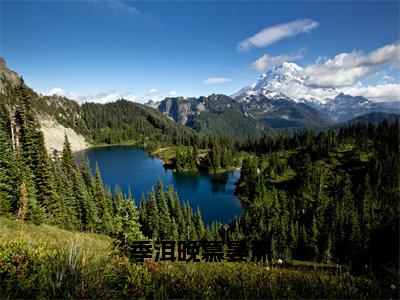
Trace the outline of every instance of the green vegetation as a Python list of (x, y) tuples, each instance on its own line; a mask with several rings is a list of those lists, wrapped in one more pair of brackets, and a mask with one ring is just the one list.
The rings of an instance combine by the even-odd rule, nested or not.
[(24, 85), (19, 85), (12, 95), (16, 97), (15, 106), (11, 107), (0, 102), (0, 137), (2, 150), (0, 154), (0, 193), (1, 197), (0, 206), (0, 215), (13, 217), (17, 217), (21, 222), (30, 221), (36, 224), (46, 223), (70, 230), (77, 230), (102, 233), (114, 236), (124, 235), (125, 241), (142, 237), (139, 227), (138, 214), (135, 204), (130, 195), (123, 196), (117, 187), (113, 196), (110, 190), (104, 187), (98, 168), (94, 178), (91, 173), (87, 161), (80, 166), (76, 165), (67, 137), (65, 137), (64, 148), (61, 153), (55, 152), (51, 158), (45, 148), (43, 136), (32, 109), (32, 95)]
[(188, 202), (182, 205), (172, 186), (169, 186), (167, 190), (164, 189), (163, 183), (159, 180), (155, 188), (148, 192), (147, 197), (142, 199), (140, 206), (140, 221), (143, 233), (148, 237), (154, 240), (158, 239), (165, 240), (221, 240), (219, 231), (222, 227), (222, 224), (214, 221), (211, 227), (205, 227), (199, 207), (195, 213)]
[[(134, 141), (155, 152), (161, 147), (170, 154), (170, 166), (178, 171), (204, 171), (215, 174), (242, 165), (237, 192), (242, 201), (243, 215), (226, 229), (216, 221), (209, 227), (205, 227), (199, 208), (195, 213), (188, 203), (181, 203), (172, 186), (165, 190), (161, 181), (141, 200), (139, 212), (130, 193), (123, 195), (117, 186), (113, 192), (104, 185), (98, 167), (93, 177), (87, 161), (79, 165), (75, 163), (69, 142), (66, 136), (63, 150), (50, 156), (45, 149), (43, 135), (36, 117), (38, 103), (44, 104), (49, 98), (38, 96), (22, 83), (14, 88), (7, 88), (0, 98), (0, 298), (23, 298), (43, 297), (64, 298), (107, 298), (116, 297), (183, 298), (263, 298), (268, 297), (319, 298), (391, 297), (390, 284), (398, 282), (399, 250), (400, 180), (399, 122), (383, 122), (378, 125), (351, 125), (338, 131), (294, 133), (290, 136), (269, 137), (237, 143), (219, 136), (203, 136), (174, 123), (149, 108), (124, 101), (103, 105), (89, 103), (79, 108), (73, 105), (63, 108), (65, 113), (76, 111), (76, 128), (98, 143), (116, 143)], [(234, 240), (263, 241), (268, 251), (268, 264), (238, 263), (167, 264), (148, 261), (143, 265), (132, 263), (124, 251), (133, 240), (145, 239), (222, 240), (222, 237)], [(58, 109), (53, 104), (44, 109), (54, 112)], [(274, 262), (283, 258), (284, 264), (278, 268)]]
[(97, 143), (116, 144), (128, 141), (133, 141), (142, 146), (151, 149), (158, 145), (177, 145), (181, 144), (188, 145), (195, 137), (195, 133), (189, 129), (172, 121), (151, 108), (140, 104), (124, 100), (120, 100), (115, 102), (106, 104), (86, 103), (81, 106), (81, 111), (82, 117), (89, 130), (90, 138)]
[(92, 234), (71, 232), (45, 225), (26, 224), (23, 239), (16, 238), (19, 233), (17, 221), (11, 221), (0, 217), (0, 298), (34, 298), (38, 297), (53, 298), (118, 298), (122, 297), (137, 298), (141, 297), (154, 298), (312, 298), (352, 298), (389, 297), (391, 292), (368, 277), (353, 277), (347, 271), (316, 269), (310, 270), (251, 263), (163, 263), (149, 262), (142, 264), (132, 263), (117, 250), (106, 236)]
[(185, 98), (181, 97), (169, 98), (164, 99), (158, 106), (158, 110), (171, 118), (177, 122), (195, 130), (202, 136), (210, 136), (215, 135), (227, 138), (234, 141), (243, 141), (247, 139), (253, 139), (260, 138), (264, 130), (264, 126), (252, 117), (246, 114), (242, 104), (227, 96), (222, 94), (213, 94), (206, 97), (192, 98)]
[(258, 156), (243, 160), (241, 176), (236, 191), (242, 200), (244, 211), (239, 223), (243, 235), (251, 239), (266, 239), (269, 250), (269, 258), (279, 258), (341, 263), (351, 265), (353, 271), (364, 272), (366, 267), (380, 273), (399, 265), (399, 252), (400, 178), (400, 155), (399, 148), (400, 130), (398, 121), (394, 123), (383, 122), (379, 126), (358, 124), (342, 128), (339, 132), (322, 132), (316, 135), (309, 132), (273, 139), (266, 137), (255, 143), (241, 144), (241, 150), (253, 150)]

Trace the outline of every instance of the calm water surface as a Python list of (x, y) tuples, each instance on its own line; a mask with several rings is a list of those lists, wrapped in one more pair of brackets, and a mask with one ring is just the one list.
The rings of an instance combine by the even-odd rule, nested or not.
[(151, 189), (156, 183), (159, 177), (166, 187), (172, 184), (177, 192), (181, 201), (188, 200), (195, 211), (199, 205), (204, 221), (209, 225), (214, 219), (226, 223), (241, 215), (241, 206), (239, 201), (234, 195), (234, 184), (238, 179), (240, 174), (237, 172), (215, 176), (197, 173), (174, 173), (170, 170), (165, 169), (161, 160), (150, 156), (145, 150), (129, 146), (117, 146), (113, 147), (93, 148), (75, 153), (78, 161), (84, 156), (88, 157), (93, 172), (97, 161), (101, 172), (104, 184), (109, 185), (112, 189), (118, 184), (125, 194), (130, 186), (134, 198), (137, 205), (139, 204), (142, 194)]

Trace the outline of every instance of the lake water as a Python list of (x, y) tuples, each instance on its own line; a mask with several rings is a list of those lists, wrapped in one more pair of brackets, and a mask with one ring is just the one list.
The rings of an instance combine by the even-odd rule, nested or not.
[(124, 193), (128, 192), (128, 187), (130, 187), (137, 206), (139, 205), (143, 191), (145, 193), (154, 186), (160, 177), (165, 187), (172, 184), (177, 192), (181, 201), (189, 201), (195, 211), (199, 206), (202, 213), (203, 220), (208, 224), (215, 220), (225, 223), (232, 221), (235, 217), (239, 217), (241, 213), (241, 206), (239, 201), (234, 195), (234, 184), (240, 176), (239, 172), (234, 172), (227, 174), (214, 176), (198, 173), (175, 173), (170, 170), (165, 169), (161, 160), (150, 156), (145, 150), (129, 146), (115, 146), (111, 147), (92, 148), (75, 153), (78, 162), (82, 156), (87, 156), (93, 172), (97, 161), (101, 172), (104, 184), (109, 186), (113, 189), (118, 184)]

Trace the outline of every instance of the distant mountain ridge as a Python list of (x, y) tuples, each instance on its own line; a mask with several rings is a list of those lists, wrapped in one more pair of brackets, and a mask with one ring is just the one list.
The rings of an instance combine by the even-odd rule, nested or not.
[(361, 96), (352, 96), (341, 93), (334, 98), (330, 99), (324, 104), (313, 103), (309, 104), (319, 111), (322, 115), (336, 123), (344, 122), (360, 116), (375, 112), (392, 113), (400, 113), (400, 109), (390, 108), (386, 107), (378, 103), (373, 102)]
[(245, 113), (245, 110), (241, 103), (225, 95), (217, 94), (213, 94), (207, 97), (191, 98), (175, 97), (177, 98), (168, 98), (153, 106), (166, 116), (175, 121), (191, 128), (202, 134), (218, 134), (236, 139), (259, 138), (266, 127), (254, 118)]
[(359, 123), (365, 123), (377, 125), (386, 120), (387, 121), (392, 123), (398, 121), (400, 121), (400, 114), (396, 114), (380, 112), (375, 112), (357, 117), (342, 123), (337, 124), (333, 127), (338, 128), (339, 128), (343, 126), (346, 126)]
[(178, 138), (184, 140), (197, 133), (211, 135), (221, 135), (237, 140), (257, 139), (266, 131), (272, 133), (280, 129), (289, 130), (322, 129), (371, 113), (400, 114), (400, 109), (388, 107), (359, 96), (352, 96), (341, 93), (332, 98), (324, 101), (299, 99), (292, 99), (281, 92), (273, 89), (281, 83), (290, 81), (296, 85), (304, 84), (299, 74), (301, 69), (297, 65), (285, 63), (264, 73), (256, 83), (243, 89), (234, 98), (221, 94), (213, 94), (206, 97), (190, 98), (177, 97), (167, 98), (159, 102), (151, 101), (145, 105), (123, 100), (105, 104), (89, 103), (80, 105), (75, 101), (57, 95), (47, 96), (38, 94), (25, 85), (17, 73), (8, 69), (4, 60), (0, 58), (0, 104), (7, 105), (12, 115), (18, 105), (17, 89), (22, 88), (32, 99), (32, 108), (37, 114), (48, 142), (55, 149), (62, 147), (64, 132), (71, 134), (70, 139), (77, 142), (76, 150), (87, 146), (91, 143), (117, 143), (128, 140), (141, 140), (146, 144), (146, 139), (172, 141)]
[(207, 97), (191, 98), (167, 98), (158, 103), (150, 102), (148, 105), (157, 109), (162, 113), (175, 121), (194, 129), (200, 133), (214, 133), (236, 138), (258, 138), (263, 130), (286, 129), (298, 129), (319, 128), (329, 126), (332, 122), (326, 119), (314, 108), (303, 103), (296, 102), (289, 98), (276, 93), (274, 96), (261, 94), (255, 95), (249, 95), (244, 99), (234, 99), (225, 95), (211, 95)]
[(294, 63), (284, 62), (268, 70), (263, 74), (259, 78), (254, 84), (244, 87), (236, 93), (230, 96), (240, 102), (246, 102), (250, 99), (254, 100), (255, 98), (262, 99), (266, 98), (292, 100), (297, 103), (304, 103), (314, 108), (325, 118), (330, 122), (344, 122), (358, 116), (373, 112), (400, 113), (399, 106), (394, 103), (379, 103), (371, 101), (361, 96), (353, 96), (344, 94), (337, 90), (331, 88), (317, 89), (304, 83), (306, 79), (302, 73), (303, 68)]

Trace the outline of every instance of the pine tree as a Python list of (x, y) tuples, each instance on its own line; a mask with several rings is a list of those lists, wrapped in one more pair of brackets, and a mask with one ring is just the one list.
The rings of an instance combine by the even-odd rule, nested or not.
[(95, 172), (95, 182), (94, 199), (98, 206), (99, 215), (100, 221), (100, 230), (104, 233), (108, 234), (114, 232), (112, 216), (110, 210), (109, 201), (107, 196), (105, 192), (100, 172), (98, 165), (96, 165)]
[(205, 238), (205, 232), (204, 221), (203, 223), (201, 212), (199, 207), (198, 207), (194, 217), (194, 225), (196, 229), (197, 236), (199, 240), (204, 240)]
[(17, 180), (17, 167), (15, 159), (10, 145), (6, 136), (5, 132), (0, 128), (0, 215), (4, 216), (6, 215), (10, 215), (16, 212), (17, 208), (18, 191)]
[(61, 155), (61, 162), (62, 166), (67, 173), (67, 174), (72, 175), (73, 171), (75, 168), (75, 162), (72, 151), (70, 142), (69, 142), (67, 134), (64, 135), (64, 140), (63, 149)]
[(142, 194), (142, 198), (139, 207), (140, 207), (139, 214), (139, 221), (141, 225), (142, 231), (145, 236), (149, 236), (150, 234), (149, 230), (148, 223), (146, 200), (144, 196), (144, 194)]
[(149, 234), (150, 237), (154, 239), (159, 237), (160, 228), (159, 227), (160, 222), (159, 221), (159, 215), (157, 202), (155, 192), (153, 188), (148, 194), (147, 199), (148, 203), (147, 210), (147, 219)]
[[(45, 210), (38, 202), (36, 196), (36, 192), (35, 185), (33, 179), (33, 174), (29, 168), (19, 165), (20, 173), (20, 177), (21, 181), (20, 186), (24, 187), (25, 192), (21, 192), (21, 197), (26, 198), (26, 209), (27, 207), (25, 218), (28, 221), (30, 221), (37, 225), (38, 225), (44, 222), (46, 218), (45, 215)], [(22, 200), (25, 200), (21, 198), (21, 200), (19, 204), (19, 208), (21, 208)]]
[(125, 243), (135, 240), (142, 239), (143, 236), (140, 230), (139, 215), (133, 198), (129, 190), (127, 198), (122, 199), (118, 214), (121, 216), (121, 229), (120, 229), (123, 234)]
[(310, 232), (308, 241), (310, 252), (310, 258), (315, 261), (317, 258), (319, 254), (318, 245), (318, 232), (315, 216), (312, 220)]
[(36, 136), (37, 136), (35, 147), (36, 148), (33, 155), (33, 166), (32, 170), (34, 170), (38, 201), (44, 206), (48, 212), (55, 200), (54, 189), (54, 180), (51, 166), (51, 162), (46, 149), (43, 135), (40, 131)]
[(163, 184), (160, 179), (159, 181), (158, 179), (155, 192), (159, 217), (158, 219), (159, 223), (158, 232), (160, 236), (161, 239), (166, 239), (170, 237), (171, 235), (171, 220), (165, 195)]
[(168, 207), (170, 214), (171, 219), (175, 219), (175, 221), (178, 221), (179, 220), (180, 212), (180, 204), (179, 199), (177, 195), (174, 190), (172, 185), (170, 185), (167, 190), (167, 192), (166, 194)]
[(175, 219), (172, 219), (171, 226), (171, 239), (177, 241), (179, 238), (178, 226), (177, 225)]

